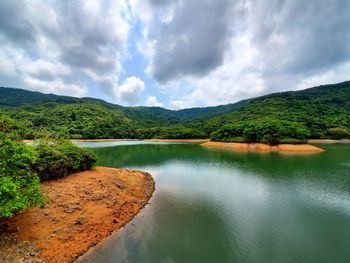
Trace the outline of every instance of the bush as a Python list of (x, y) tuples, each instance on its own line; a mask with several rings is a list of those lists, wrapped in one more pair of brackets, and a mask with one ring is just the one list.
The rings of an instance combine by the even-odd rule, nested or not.
[(34, 148), (38, 155), (38, 161), (34, 164), (34, 169), (42, 181), (52, 179), (61, 178), (72, 173), (86, 170), (90, 169), (95, 165), (96, 161), (95, 155), (89, 150), (85, 148), (81, 148), (69, 142), (61, 140), (42, 140), (34, 143)]
[(259, 142), (268, 144), (291, 143), (303, 143), (310, 134), (309, 130), (303, 125), (299, 123), (295, 122), (286, 121), (271, 119), (261, 119), (263, 120), (240, 121), (229, 125), (225, 125), (218, 130), (212, 133), (211, 140), (215, 141), (238, 142), (245, 142), (250, 143)]
[(37, 159), (37, 153), (29, 146), (19, 142), (15, 142), (3, 133), (0, 133), (0, 217), (11, 217), (16, 213), (20, 212), (29, 207), (45, 204), (41, 191), (41, 187), (39, 178), (32, 169), (34, 164)]
[(349, 132), (346, 128), (342, 127), (334, 127), (336, 128), (332, 128), (328, 129), (327, 133), (328, 137), (329, 137), (333, 139), (345, 139), (350, 137), (350, 133)]

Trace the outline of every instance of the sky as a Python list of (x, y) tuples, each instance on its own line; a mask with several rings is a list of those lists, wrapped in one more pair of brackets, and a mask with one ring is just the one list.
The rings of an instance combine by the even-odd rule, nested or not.
[(344, 0), (154, 0), (0, 0), (0, 86), (21, 88), (35, 91), (80, 97), (94, 97), (125, 106), (157, 106), (175, 109), (221, 105), (278, 91), (297, 90), (319, 85), (350, 80), (350, 1)]

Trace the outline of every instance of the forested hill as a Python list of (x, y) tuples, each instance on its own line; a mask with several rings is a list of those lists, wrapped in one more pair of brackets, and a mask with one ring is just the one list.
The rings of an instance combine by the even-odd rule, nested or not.
[(149, 138), (157, 137), (162, 138), (204, 138), (210, 136), (200, 131), (182, 125), (183, 123), (196, 118), (210, 118), (218, 114), (231, 112), (248, 103), (248, 100), (233, 104), (212, 107), (187, 109), (174, 111), (158, 107), (125, 107), (107, 102), (99, 99), (89, 98), (79, 98), (34, 92), (26, 90), (0, 87), (0, 113), (2, 111), (18, 122), (22, 127), (23, 132), (22, 136), (26, 138), (31, 138), (43, 135), (48, 132), (57, 134), (62, 137), (71, 138)]
[(148, 127), (161, 125), (178, 124), (195, 118), (206, 117), (204, 118), (212, 117), (218, 114), (228, 113), (233, 111), (248, 103), (250, 100), (245, 100), (237, 103), (210, 107), (201, 107), (179, 110), (170, 110), (159, 107), (125, 107), (98, 99), (92, 98), (79, 98), (66, 96), (62, 96), (51, 94), (47, 94), (20, 89), (0, 87), (0, 108), (14, 108), (31, 106), (32, 107), (47, 105), (83, 104), (95, 104), (103, 107), (107, 109), (112, 109), (116, 110), (132, 120)]
[(210, 107), (185, 109), (174, 111), (158, 107), (125, 107), (92, 98), (78, 98), (33, 92), (25, 90), (0, 87), (0, 110), (13, 119), (22, 127), (24, 137), (31, 138), (46, 132), (52, 132), (67, 138), (151, 138), (155, 137), (166, 138), (192, 138), (209, 137), (211, 133), (218, 130), (225, 125), (230, 125), (241, 121), (270, 122), (287, 121), (300, 124), (309, 131), (308, 137), (319, 138), (331, 138), (334, 131), (346, 137), (350, 129), (350, 81), (337, 84), (321, 86), (299, 91), (276, 93), (232, 104)]
[(226, 114), (221, 114), (209, 119), (200, 118), (187, 123), (188, 127), (198, 127), (202, 131), (209, 134), (219, 129), (224, 125), (233, 124), (242, 121), (251, 121), (258, 123), (264, 120), (268, 120), (286, 121), (299, 123), (306, 127), (310, 133), (309, 138), (322, 138), (349, 137), (350, 125), (350, 81), (341, 83), (337, 84), (326, 85), (298, 91), (276, 93), (264, 96), (254, 99), (248, 104), (238, 109), (237, 111)]
[[(103, 105), (108, 106), (112, 106), (112, 105), (104, 101), (99, 99), (89, 98), (79, 98), (66, 96), (62, 96), (53, 94), (46, 94), (39, 92), (30, 91), (21, 89), (0, 87), (0, 107), (16, 107), (32, 105), (38, 105), (46, 103), (70, 104), (81, 103), (90, 103)], [(117, 105), (113, 106), (122, 107)]]

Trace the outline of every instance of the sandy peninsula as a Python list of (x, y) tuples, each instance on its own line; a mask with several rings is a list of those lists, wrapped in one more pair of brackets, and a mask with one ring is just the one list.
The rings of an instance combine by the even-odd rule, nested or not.
[(232, 143), (218, 142), (209, 141), (200, 145), (206, 147), (219, 148), (223, 148), (230, 149), (238, 151), (245, 151), (268, 152), (291, 152), (312, 153), (323, 152), (324, 150), (318, 147), (308, 144), (281, 144), (272, 146), (267, 144), (259, 143)]
[(148, 202), (155, 188), (155, 184), (150, 174), (133, 170), (98, 167), (93, 170), (74, 174), (59, 180), (51, 181), (43, 183), (43, 190), (50, 202), (43, 208), (30, 208), (24, 212), (2, 222), (0, 232), (0, 262), (40, 262), (53, 263), (72, 262), (109, 235), (129, 222)]

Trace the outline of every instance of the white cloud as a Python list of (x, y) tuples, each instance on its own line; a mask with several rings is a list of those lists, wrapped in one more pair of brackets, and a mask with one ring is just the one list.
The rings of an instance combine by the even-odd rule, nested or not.
[(196, 0), (175, 1), (167, 0), (84, 0), (68, 1), (52, 0), (48, 1), (34, 0), (1, 0), (0, 5), (0, 81), (2, 86), (15, 86), (34, 90), (79, 96), (85, 96), (88, 90), (101, 90), (107, 96), (132, 105), (143, 102), (149, 105), (162, 105), (156, 97), (150, 96), (144, 101), (139, 99), (144, 87), (143, 81), (133, 76), (117, 87), (124, 75), (137, 75), (138, 72), (126, 72), (123, 66), (126, 56), (133, 64), (141, 65), (138, 55), (134, 57), (134, 43), (147, 62), (144, 71), (158, 83), (152, 85), (169, 98), (164, 103), (174, 108), (224, 104), (277, 91), (305, 88), (310, 86), (347, 80), (350, 74), (350, 32), (348, 28), (350, 21), (350, 1), (312, 0), (308, 1), (298, 0), (289, 1), (227, 0), (206, 1)]
[[(40, 91), (47, 91), (50, 85), (50, 91), (59, 94), (66, 94), (68, 89), (72, 91), (69, 95), (80, 96), (87, 91), (87, 85), (101, 89), (107, 96), (113, 94), (122, 70), (121, 61), (126, 51), (130, 24), (127, 5), (125, 1), (101, 0), (78, 0), (74, 2), (54, 0), (50, 1), (30, 0), (2, 0), (0, 4), (0, 50), (6, 50), (7, 57), (3, 57), (0, 51), (0, 58), (5, 58), (0, 65), (0, 80), (8, 79), (8, 75), (23, 87)], [(16, 23), (13, 23), (13, 17), (16, 17)], [(10, 54), (21, 54), (19, 57)]]
[(140, 79), (134, 76), (133, 76), (126, 79), (123, 84), (119, 86), (116, 90), (116, 95), (119, 101), (128, 103), (129, 105), (133, 105), (137, 104), (140, 100), (140, 93), (145, 89), (145, 85), (143, 81)]
[(181, 100), (174, 100), (170, 102), (170, 108), (176, 110), (186, 108), (187, 106), (186, 102)]
[[(149, 62), (146, 72), (158, 82), (162, 90), (167, 89), (173, 108), (192, 107), (190, 106), (224, 104), (269, 93), (310, 87), (317, 85), (344, 81), (349, 79), (350, 45), (350, 32), (347, 27), (350, 22), (350, 2), (345, 0), (333, 1), (325, 0), (265, 1), (249, 0), (227, 1), (202, 1), (196, 0), (174, 1), (143, 0), (134, 4), (133, 11), (142, 23), (142, 38), (139, 42), (139, 50)], [(178, 89), (184, 81), (189, 83), (193, 88), (188, 94), (179, 94)], [(214, 12), (224, 7), (225, 12)], [(328, 17), (327, 23), (324, 23), (324, 17)], [(211, 31), (216, 33), (207, 33), (208, 27)], [(197, 22), (204, 18), (202, 23)]]
[(74, 96), (80, 97), (84, 95), (86, 90), (82, 87), (78, 85), (72, 84), (66, 84), (59, 80), (46, 81), (42, 81), (34, 78), (29, 77), (25, 77), (24, 82), (25, 83), (27, 88), (31, 90), (38, 91), (46, 93), (55, 93), (59, 90), (62, 95), (70, 95), (74, 94)]
[(164, 104), (158, 101), (158, 99), (154, 96), (149, 96), (146, 101), (146, 106), (155, 107), (164, 107)]

